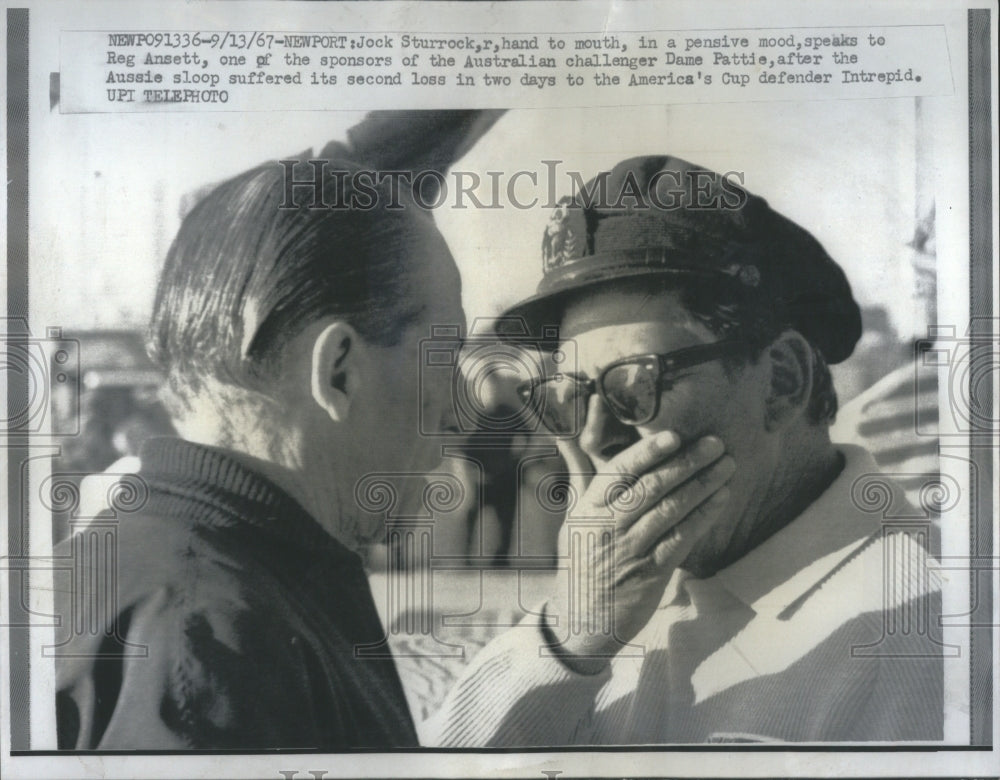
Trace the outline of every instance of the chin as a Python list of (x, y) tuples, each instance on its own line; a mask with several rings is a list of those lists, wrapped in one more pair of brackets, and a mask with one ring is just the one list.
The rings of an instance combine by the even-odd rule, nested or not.
[(729, 538), (720, 534), (710, 533), (698, 542), (681, 565), (681, 567), (701, 580), (710, 577), (733, 561), (726, 560)]
[(696, 548), (688, 556), (683, 562), (680, 567), (694, 576), (699, 579), (703, 579), (713, 576), (721, 567), (717, 566), (718, 555), (709, 553)]
[[(380, 512), (363, 512), (358, 519), (353, 535), (359, 546), (366, 546), (375, 543), (385, 543), (387, 531), (388, 516)], [(397, 516), (406, 510), (403, 501), (398, 501), (391, 509), (391, 516)]]
[(358, 553), (362, 559), (363, 565), (368, 571), (374, 573), (383, 572), (387, 570), (389, 562), (388, 547), (382, 542), (374, 542), (363, 547)]
[(340, 517), (340, 526), (335, 536), (340, 543), (366, 560), (369, 553), (369, 548), (380, 543), (384, 544), (386, 537), (386, 527), (384, 515), (377, 515), (366, 512), (359, 512)]

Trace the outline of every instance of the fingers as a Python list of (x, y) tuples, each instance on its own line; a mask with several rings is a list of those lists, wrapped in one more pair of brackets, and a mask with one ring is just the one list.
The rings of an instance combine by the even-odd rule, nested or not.
[(723, 486), (686, 516), (683, 522), (674, 525), (654, 547), (650, 556), (653, 562), (661, 569), (671, 571), (683, 562), (697, 543), (712, 527), (718, 519), (730, 496), (729, 487)]
[(608, 470), (627, 478), (635, 479), (644, 474), (679, 449), (681, 442), (679, 436), (673, 432), (668, 430), (659, 432), (653, 436), (643, 438), (638, 441), (617, 455), (608, 462)]
[[(665, 490), (686, 479), (688, 475), (671, 479), (669, 474), (659, 480), (656, 474), (643, 481), (643, 475), (665, 459), (676, 453), (681, 444), (679, 436), (671, 431), (663, 431), (653, 436), (640, 439), (610, 460), (604, 467), (609, 475), (619, 475), (619, 480), (602, 480), (590, 497), (591, 503), (595, 506), (611, 505), (618, 523), (629, 524), (656, 502)], [(575, 439), (559, 439), (556, 444), (568, 467), (572, 484), (583, 496), (583, 490), (590, 485), (595, 469), (590, 459)], [(635, 492), (616, 503), (614, 499), (622, 490), (609, 494), (609, 489), (637, 483), (644, 482)], [(716, 457), (722, 453), (722, 443), (712, 437), (719, 450)], [(637, 506), (626, 506), (629, 500), (639, 499)], [(675, 471), (683, 465), (678, 463)], [(662, 490), (658, 482), (663, 482)]]
[(610, 460), (605, 467), (619, 479), (603, 474), (607, 479), (593, 480), (595, 472), (592, 462), (575, 440), (558, 440), (557, 445), (570, 470), (571, 483), (581, 497), (588, 488), (587, 502), (612, 514), (620, 546), (619, 560), (644, 557), (672, 526), (680, 522), (730, 478), (735, 468), (732, 458), (725, 455), (724, 444), (715, 436), (704, 437), (681, 449), (680, 437), (672, 431), (663, 431), (653, 436), (643, 438)]
[(655, 507), (669, 493), (724, 456), (724, 446), (718, 438), (709, 436), (702, 438), (656, 467), (641, 475), (633, 489), (633, 495), (622, 498), (614, 509), (625, 509), (626, 498), (631, 499), (633, 505), (628, 507), (629, 511), (616, 513), (616, 525), (619, 532), (626, 530), (634, 523)]
[(735, 461), (729, 455), (714, 460), (706, 467), (702, 468), (656, 503), (636, 521), (632, 527), (620, 538), (625, 545), (628, 554), (638, 557), (646, 556), (668, 533), (675, 537), (680, 531), (676, 528), (725, 486), (736, 471)]

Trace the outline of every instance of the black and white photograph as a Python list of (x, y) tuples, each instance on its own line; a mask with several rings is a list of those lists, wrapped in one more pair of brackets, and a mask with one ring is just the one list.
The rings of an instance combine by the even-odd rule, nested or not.
[(7, 179), (0, 431), (4, 529), (0, 563), (0, 759), (5, 777), (533, 777), (997, 777), (997, 395), (998, 389), (996, 4), (557, 2), (101, 2), (7, 2), (5, 13)]

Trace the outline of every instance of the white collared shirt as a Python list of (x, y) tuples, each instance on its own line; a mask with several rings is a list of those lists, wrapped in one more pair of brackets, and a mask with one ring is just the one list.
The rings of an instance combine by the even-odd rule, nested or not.
[(846, 465), (834, 483), (797, 518), (732, 565), (706, 580), (676, 571), (653, 618), (601, 675), (576, 675), (545, 651), (537, 627), (521, 625), (497, 639), (480, 652), (423, 733), (431, 743), (453, 745), (659, 744), (723, 741), (796, 741), (941, 740), (943, 727), (943, 669), (939, 642), (933, 634), (940, 588), (925, 547), (930, 530), (917, 522), (884, 522), (871, 490), (899, 494), (861, 447), (840, 446)]

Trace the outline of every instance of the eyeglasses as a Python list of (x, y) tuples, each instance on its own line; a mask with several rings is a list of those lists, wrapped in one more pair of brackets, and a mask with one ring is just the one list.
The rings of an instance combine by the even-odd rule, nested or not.
[(596, 380), (565, 373), (557, 373), (521, 384), (517, 389), (522, 402), (534, 409), (547, 429), (556, 435), (573, 435), (585, 425), (590, 396), (597, 392), (615, 418), (624, 424), (634, 426), (646, 424), (658, 416), (662, 392), (671, 389), (678, 371), (718, 359), (736, 352), (740, 344), (737, 340), (725, 340), (686, 348), (667, 353), (635, 355), (615, 361), (603, 369)]

